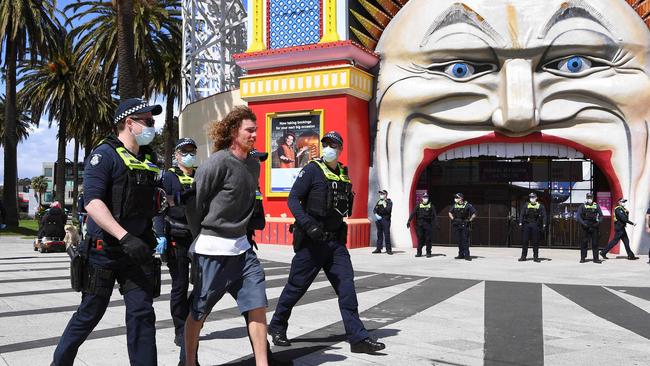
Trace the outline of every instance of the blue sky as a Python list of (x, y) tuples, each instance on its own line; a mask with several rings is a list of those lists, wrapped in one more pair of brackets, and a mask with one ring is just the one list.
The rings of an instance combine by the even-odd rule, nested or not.
[[(17, 154), (18, 178), (31, 178), (42, 174), (42, 162), (56, 162), (57, 154), (57, 124), (55, 120), (50, 128), (48, 128), (47, 116), (40, 121), (40, 127), (32, 129), (29, 136), (26, 140), (19, 144)], [(67, 5), (76, 2), (75, 0), (59, 0), (56, 7), (61, 10)], [(66, 154), (69, 159), (73, 160), (74, 145), (71, 141), (67, 147)], [(161, 129), (164, 124), (164, 113), (156, 117), (156, 128)], [(4, 178), (4, 170), (0, 164), (0, 186)], [(0, 82), (0, 94), (5, 95), (5, 84)], [(4, 148), (0, 148), (0, 162), (4, 162)], [(160, 98), (156, 103), (164, 105), (164, 99)], [(85, 155), (81, 148), (80, 159)]]

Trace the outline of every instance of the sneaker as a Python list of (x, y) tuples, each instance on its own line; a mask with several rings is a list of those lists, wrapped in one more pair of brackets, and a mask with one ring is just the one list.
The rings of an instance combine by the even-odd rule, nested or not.
[(371, 253), (374, 254), (378, 254), (382, 252), (381, 249), (376, 249)]
[(366, 338), (366, 339), (351, 345), (351, 353), (363, 353), (372, 354), (385, 349), (385, 344), (377, 341), (371, 338)]
[(272, 338), (273, 345), (285, 347), (291, 346), (291, 344), (287, 337), (285, 332), (278, 332), (269, 330), (269, 334)]
[(600, 253), (599, 251), (601, 257), (604, 259), (609, 259), (606, 255), (606, 253), (605, 252), (601, 250)]
[(519, 262), (523, 262), (527, 260), (525, 256), (524, 258), (523, 256), (518, 259)]

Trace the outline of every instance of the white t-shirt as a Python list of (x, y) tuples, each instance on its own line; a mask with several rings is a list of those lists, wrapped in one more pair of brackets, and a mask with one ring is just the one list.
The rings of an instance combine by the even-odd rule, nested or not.
[(202, 234), (199, 234), (193, 243), (190, 249), (190, 252), (194, 252), (198, 254), (216, 256), (237, 256), (247, 251), (251, 246), (246, 236), (242, 236), (238, 238), (226, 238)]

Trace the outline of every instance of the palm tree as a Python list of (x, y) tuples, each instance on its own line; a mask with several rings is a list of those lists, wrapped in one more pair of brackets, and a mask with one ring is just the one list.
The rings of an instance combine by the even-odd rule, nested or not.
[[(19, 107), (16, 112), (17, 116), (16, 125), (16, 141), (20, 142), (27, 138), (29, 134), (29, 130), (31, 122), (31, 119), (29, 115), (22, 110), (24, 109)], [(0, 145), (1, 147), (4, 140), (4, 130), (5, 121), (4, 117), (5, 105), (5, 100), (4, 96), (0, 96)]]
[(31, 186), (37, 194), (38, 197), (39, 209), (41, 205), (42, 207), (42, 195), (46, 192), (48, 187), (48, 183), (44, 175), (40, 175), (42, 176), (33, 177), (31, 181)]
[(57, 161), (55, 176), (55, 198), (61, 202), (65, 202), (65, 169), (66, 143), (68, 139), (68, 126), (83, 120), (84, 116), (82, 111), (98, 107), (93, 105), (87, 105), (91, 98), (86, 98), (86, 94), (95, 92), (89, 86), (86, 81), (84, 70), (79, 67), (79, 54), (72, 46), (73, 39), (61, 28), (61, 35), (57, 41), (58, 46), (53, 48), (50, 55), (47, 59), (40, 59), (33, 63), (32, 67), (21, 70), (22, 93), (25, 105), (31, 108), (33, 120), (39, 120), (42, 113), (47, 112), (49, 127), (55, 118), (58, 122), (58, 138)]
[(118, 86), (120, 98), (147, 96), (151, 94), (149, 66), (160, 62), (157, 50), (158, 38), (162, 35), (176, 34), (181, 37), (180, 22), (180, 2), (176, 0), (114, 0), (110, 2), (98, 0), (78, 1), (65, 7), (65, 11), (73, 13), (67, 22), (88, 18), (89, 20), (72, 30), (71, 34), (79, 38), (79, 44), (85, 56), (81, 59), (83, 64), (92, 68), (95, 72), (94, 77), (106, 81), (108, 89), (112, 88), (115, 71), (118, 71)]
[(6, 74), (5, 111), (4, 117), (5, 121), (4, 146), (4, 179), (3, 200), (5, 207), (7, 225), (14, 226), (18, 224), (17, 193), (16, 189), (17, 175), (17, 141), (16, 82), (17, 62), (28, 56), (31, 61), (36, 60), (40, 54), (46, 53), (48, 45), (55, 35), (57, 27), (53, 0), (0, 0), (0, 50), (4, 50), (4, 65)]

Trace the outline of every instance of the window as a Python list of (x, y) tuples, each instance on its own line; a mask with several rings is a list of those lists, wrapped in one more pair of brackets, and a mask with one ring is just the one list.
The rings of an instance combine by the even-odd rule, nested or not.
[(52, 175), (53, 169), (51, 168), (44, 168), (44, 176), (48, 177), (52, 177), (53, 173)]

